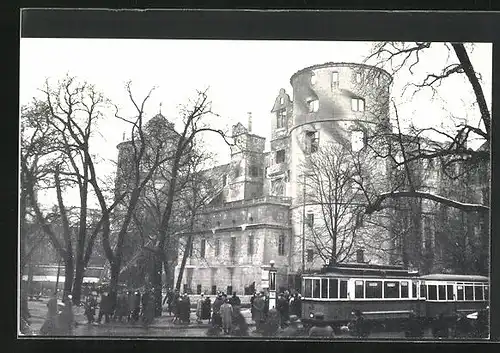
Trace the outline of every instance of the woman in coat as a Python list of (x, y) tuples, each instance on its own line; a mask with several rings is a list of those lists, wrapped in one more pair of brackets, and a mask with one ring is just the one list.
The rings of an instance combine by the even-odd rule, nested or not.
[(264, 312), (265, 302), (261, 295), (262, 294), (257, 294), (257, 296), (254, 300), (253, 304), (254, 312), (254, 320), (256, 324), (256, 331), (260, 331), (262, 327), (262, 323), (264, 322)]
[(200, 323), (202, 322), (202, 314), (204, 299), (204, 294), (201, 294), (199, 301), (198, 299), (196, 310), (197, 322)]
[(233, 309), (227, 298), (224, 303), (225, 304), (222, 304), (220, 308), (220, 312), (222, 320), (222, 325), (224, 332), (224, 333), (229, 334), (231, 330), (232, 322), (232, 315)]

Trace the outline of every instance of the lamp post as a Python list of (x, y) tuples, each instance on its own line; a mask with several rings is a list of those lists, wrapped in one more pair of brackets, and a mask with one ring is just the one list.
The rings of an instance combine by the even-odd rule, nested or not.
[(269, 309), (275, 308), (276, 306), (276, 273), (277, 271), (275, 267), (275, 261), (271, 259), (270, 263), (269, 276), (269, 290), (268, 288), (269, 294)]

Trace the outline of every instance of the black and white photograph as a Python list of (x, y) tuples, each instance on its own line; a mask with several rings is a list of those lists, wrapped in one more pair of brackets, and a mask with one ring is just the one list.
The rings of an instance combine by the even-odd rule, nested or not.
[(481, 340), (490, 338), (490, 224), (492, 96), (493, 43), (429, 41), (260, 40), (117, 38), (20, 38), (19, 145), (18, 338), (59, 338), (70, 337), (117, 338), (174, 337), (231, 340), (367, 340), (394, 339), (426, 341)]

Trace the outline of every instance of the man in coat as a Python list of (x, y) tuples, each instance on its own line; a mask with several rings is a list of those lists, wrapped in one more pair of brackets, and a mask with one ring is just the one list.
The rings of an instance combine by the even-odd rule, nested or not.
[(239, 336), (248, 336), (248, 325), (246, 322), (245, 318), (241, 312), (240, 307), (236, 305), (233, 309), (233, 320), (232, 324), (235, 329), (233, 331), (234, 335)]
[(110, 319), (110, 315), (111, 309), (112, 304), (110, 300), (108, 292), (104, 292), (101, 297), (101, 299), (99, 311), (98, 318), (97, 322), (100, 324), (103, 316), (105, 317), (105, 323), (109, 323)]
[(220, 308), (220, 312), (222, 321), (222, 326), (225, 334), (229, 334), (231, 332), (232, 324), (232, 317), (233, 309), (228, 299), (226, 299)]
[(211, 317), (211, 301), (209, 297), (207, 296), (204, 301), (202, 305), (202, 311), (201, 320), (208, 320), (209, 324), (210, 323)]
[(221, 327), (220, 326), (222, 325), (221, 318), (220, 309), (222, 305), (224, 302), (220, 293), (214, 301), (212, 308), (212, 313), (213, 311), (212, 317), (212, 321), (213, 325)]
[(289, 313), (289, 304), (285, 297), (284, 293), (280, 293), (277, 301), (276, 308), (278, 310), (280, 317), (280, 327), (283, 328), (285, 327), (285, 322), (288, 321)]
[(257, 331), (261, 331), (262, 327), (262, 323), (264, 322), (264, 310), (265, 302), (263, 298), (261, 293), (258, 293), (253, 303), (254, 313), (254, 320), (256, 325), (256, 329)]
[(239, 306), (241, 305), (241, 301), (239, 297), (237, 296), (236, 292), (233, 292), (233, 294), (231, 298), (230, 299), (230, 303), (234, 309), (235, 306)]

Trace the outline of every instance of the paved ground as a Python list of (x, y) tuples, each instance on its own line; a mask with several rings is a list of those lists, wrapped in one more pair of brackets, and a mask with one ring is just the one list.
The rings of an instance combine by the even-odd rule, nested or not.
[[(153, 323), (147, 328), (141, 326), (114, 322), (107, 324), (98, 324), (89, 325), (84, 315), (84, 309), (81, 307), (74, 307), (76, 326), (73, 334), (76, 336), (101, 336), (110, 337), (117, 336), (140, 337), (206, 337), (209, 326), (206, 320), (201, 324), (196, 323), (195, 311), (191, 311), (191, 324), (187, 325), (183, 324), (172, 324), (172, 317), (165, 313), (162, 317), (155, 319)], [(32, 333), (36, 335), (39, 331), (45, 320), (47, 309), (46, 305), (47, 299), (40, 301), (30, 301), (29, 306), (31, 317), (30, 321)], [(377, 332), (370, 334), (369, 339), (404, 339), (404, 333), (400, 332)], [(251, 317), (250, 309), (241, 309), (249, 326), (249, 335), (252, 337), (262, 337), (260, 334), (255, 332), (255, 327)], [(429, 329), (424, 334), (424, 339), (433, 339)], [(346, 339), (351, 338), (347, 335), (343, 335), (338, 338)]]

